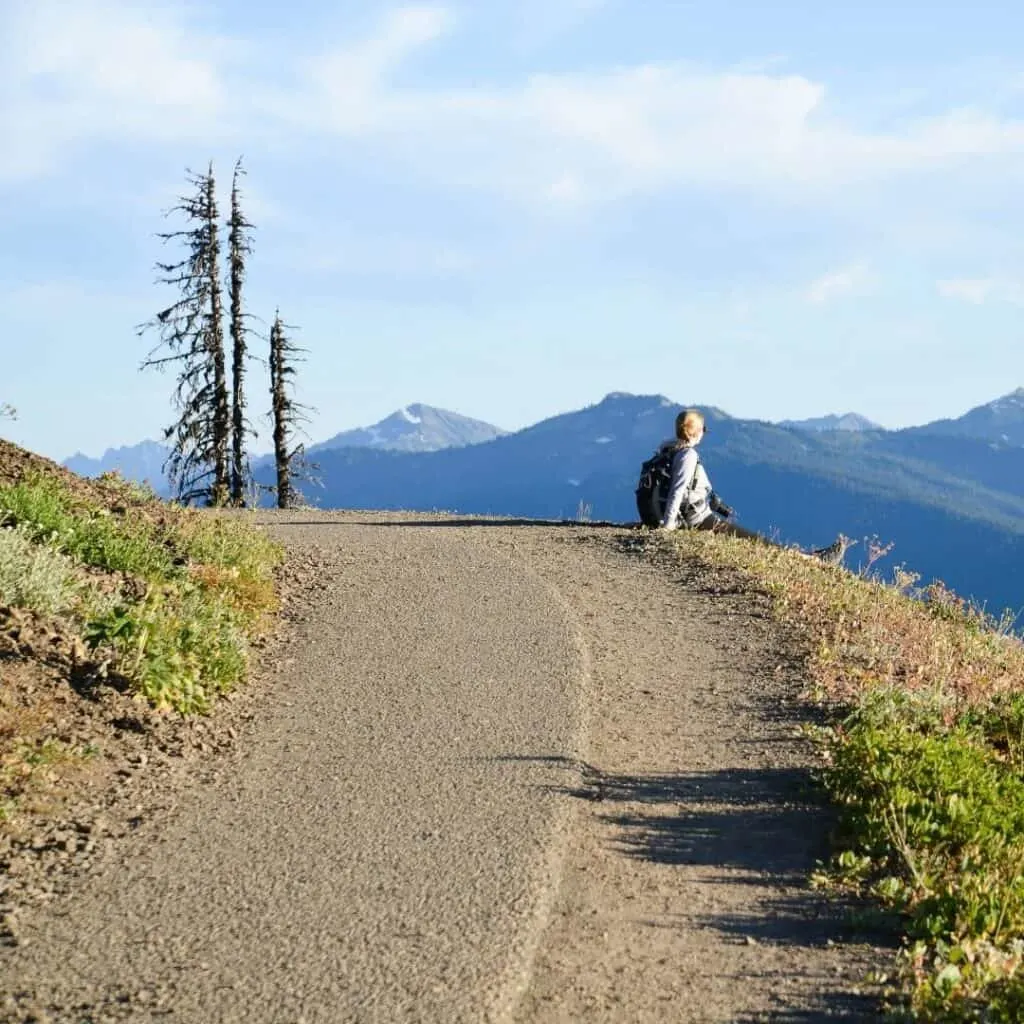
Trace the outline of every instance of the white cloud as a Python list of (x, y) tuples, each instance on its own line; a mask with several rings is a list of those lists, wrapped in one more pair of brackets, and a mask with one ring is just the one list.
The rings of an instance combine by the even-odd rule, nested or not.
[[(479, 186), (527, 199), (551, 199), (558, 183), (572, 179), (575, 186), (562, 192), (569, 201), (609, 199), (635, 191), (691, 186), (751, 190), (801, 197), (903, 174), (934, 174), (981, 156), (1024, 155), (1024, 122), (1002, 121), (981, 111), (961, 110), (942, 116), (908, 122), (887, 132), (867, 132), (830, 115), (825, 86), (802, 76), (715, 71), (682, 64), (638, 66), (588, 74), (562, 73), (538, 74), (505, 88), (402, 90), (379, 78), (376, 88), (359, 94), (360, 119), (328, 117), (308, 129), (368, 136), (415, 165), (420, 172), (451, 183)], [(330, 96), (353, 96), (344, 78), (339, 85), (320, 78), (309, 97), (295, 104), (306, 112), (324, 107), (317, 86)]]
[(875, 286), (875, 277), (868, 265), (864, 263), (856, 263), (825, 274), (811, 283), (805, 293), (806, 301), (817, 304), (821, 304), (844, 298), (867, 295)]
[(136, 142), (160, 141), (209, 133), (222, 119), (226, 99), (221, 70), (228, 58), (228, 46), (215, 38), (186, 32), (180, 23), (158, 10), (135, 8), (107, 0), (78, 0), (74, 5), (44, 0), (14, 0), (0, 16), (0, 88), (5, 98), (0, 110), (0, 132), (6, 140), (0, 160), (0, 179), (26, 177), (54, 167), (69, 146), (131, 139)]
[(944, 298), (966, 302), (976, 305), (983, 305), (989, 302), (997, 302), (1024, 305), (1024, 286), (1019, 282), (1004, 278), (988, 277), (939, 280), (936, 284), (937, 293)]
[(412, 6), (393, 10), (384, 17), (376, 33), (361, 41), (336, 47), (300, 62), (300, 84), (282, 89), (271, 103), (274, 112), (286, 122), (295, 121), (311, 129), (345, 134), (383, 128), (383, 118), (394, 113), (395, 102), (384, 102), (386, 83), (391, 73), (415, 52), (443, 35), (453, 23), (450, 13), (442, 7)]
[(610, 6), (610, 0), (513, 0), (508, 5), (508, 29), (513, 46), (522, 51), (535, 50), (572, 31), (603, 9)]
[(799, 75), (760, 70), (713, 69), (684, 63), (651, 64), (594, 71), (539, 73), (505, 85), (402, 85), (397, 73), (415, 56), (454, 31), (457, 23), (445, 6), (420, 5), (395, 8), (363, 39), (326, 44), (319, 53), (272, 55), (252, 42), (220, 40), (169, 7), (161, 15), (131, 0), (81, 0), (72, 7), (57, 0), (15, 0), (14, 13), (0, 23), (7, 59), (0, 81), (10, 98), (0, 114), (0, 129), (8, 141), (0, 158), (0, 178), (23, 177), (56, 165), (72, 145), (245, 141), (247, 153), (257, 142), (302, 158), (306, 146), (337, 140), (364, 146), (366, 154), (406, 164), (415, 175), (454, 185), (478, 187), (528, 202), (577, 206), (642, 191), (691, 187), (782, 194), (797, 201), (898, 175), (933, 175), (981, 157), (1024, 157), (1024, 121), (1001, 119), (983, 110), (966, 107), (928, 118), (906, 118), (884, 130), (867, 130), (839, 116), (824, 83)]

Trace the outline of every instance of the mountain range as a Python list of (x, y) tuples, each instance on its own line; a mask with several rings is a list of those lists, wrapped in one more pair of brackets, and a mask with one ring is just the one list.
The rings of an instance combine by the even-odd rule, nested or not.
[[(308, 446), (307, 451), (312, 454), (339, 447), (360, 447), (408, 452), (425, 452), (486, 442), (507, 433), (499, 427), (452, 412), (422, 404), (415, 404), (399, 409), (374, 425), (341, 432), (326, 440)], [(97, 476), (105, 472), (116, 471), (128, 479), (149, 483), (160, 495), (171, 493), (163, 467), (169, 453), (167, 446), (152, 440), (146, 440), (136, 445), (109, 449), (96, 459), (78, 452), (63, 462), (65, 467), (82, 476)], [(252, 459), (254, 472), (273, 465), (273, 455), (257, 455)]]
[(94, 477), (106, 472), (118, 472), (126, 478), (140, 483), (149, 482), (159, 493), (166, 493), (167, 487), (163, 466), (169, 453), (168, 447), (153, 440), (146, 440), (134, 445), (108, 449), (100, 458), (93, 458), (80, 452), (76, 453), (63, 462), (64, 467), (81, 476)]
[[(886, 569), (901, 563), (928, 582), (937, 578), (993, 611), (1024, 607), (1024, 447), (1001, 440), (1010, 423), (1000, 416), (998, 439), (928, 433), (922, 428), (900, 431), (812, 431), (735, 418), (716, 408), (703, 407), (710, 427), (701, 454), (719, 494), (737, 510), (741, 524), (804, 547), (825, 545), (840, 533), (894, 544)], [(308, 500), (324, 507), (429, 510), (565, 519), (585, 510), (594, 520), (635, 521), (634, 491), (639, 465), (668, 434), (680, 405), (665, 397), (612, 393), (593, 406), (551, 418), (485, 444), (415, 454), (343, 447), (318, 453), (320, 486), (307, 488)], [(847, 559), (854, 569), (863, 558), (864, 539)]]
[[(855, 414), (784, 424), (734, 418), (722, 410), (703, 406), (710, 427), (701, 452), (717, 491), (736, 508), (741, 524), (807, 547), (829, 543), (839, 531), (859, 539), (874, 535), (895, 545), (888, 565), (903, 563), (926, 581), (939, 577), (956, 590), (995, 610), (1024, 606), (1024, 388), (952, 419), (901, 430), (875, 429)], [(306, 499), (323, 507), (434, 510), (544, 518), (572, 518), (583, 510), (596, 520), (635, 521), (634, 490), (639, 463), (670, 433), (679, 404), (664, 396), (640, 396), (617, 392), (586, 408), (556, 416), (511, 434), (430, 406), (409, 406), (370, 428), (342, 433), (312, 448), (319, 485), (307, 486)], [(253, 466), (259, 482), (271, 483), (272, 466), (258, 459)], [(864, 549), (863, 541), (847, 558), (854, 569)], [(121, 449), (122, 471), (131, 476)]]

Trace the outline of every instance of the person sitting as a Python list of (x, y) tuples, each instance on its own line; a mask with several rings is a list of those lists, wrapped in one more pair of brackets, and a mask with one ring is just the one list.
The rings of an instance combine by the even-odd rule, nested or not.
[[(715, 492), (696, 450), (706, 432), (705, 417), (697, 409), (688, 409), (678, 414), (675, 421), (676, 449), (672, 462), (670, 486), (661, 523), (661, 529), (672, 531), (684, 526), (688, 528), (726, 534), (780, 547), (772, 539), (728, 521), (735, 511), (723, 502)], [(836, 541), (826, 548), (812, 550), (809, 554), (830, 564), (839, 565), (852, 542), (841, 533)]]

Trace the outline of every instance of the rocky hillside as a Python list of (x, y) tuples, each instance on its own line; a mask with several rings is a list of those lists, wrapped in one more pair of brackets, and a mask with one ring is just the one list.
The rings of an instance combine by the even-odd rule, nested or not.
[(277, 599), (271, 573), (278, 554), (262, 535), (228, 519), (165, 505), (119, 478), (86, 479), (0, 439), (0, 801), (0, 876), (15, 882), (0, 888), (0, 939), (16, 937), (16, 923), (8, 919), (9, 897), (24, 883), (40, 893), (70, 865), (89, 861), (103, 841), (105, 811), (131, 778), (215, 743), (215, 729), (189, 719), (245, 678), (251, 645), (261, 636)]

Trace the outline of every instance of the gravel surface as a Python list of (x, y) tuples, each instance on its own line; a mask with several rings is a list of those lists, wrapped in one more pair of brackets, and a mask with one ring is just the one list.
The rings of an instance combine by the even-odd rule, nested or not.
[(64, 892), (22, 907), (14, 940), (0, 954), (1, 1020), (230, 1022), (687, 1021), (878, 1019), (862, 976), (886, 954), (844, 928), (842, 915), (807, 890), (805, 880), (830, 823), (805, 786), (810, 753), (795, 736), (799, 682), (764, 605), (723, 575), (681, 565), (663, 542), (639, 542), (633, 531), (374, 513), (268, 513), (264, 517), (291, 552), (284, 629), (253, 686), (213, 717), (212, 735), (231, 732), (228, 752), (209, 760), (204, 772), (167, 773), (156, 793)]

